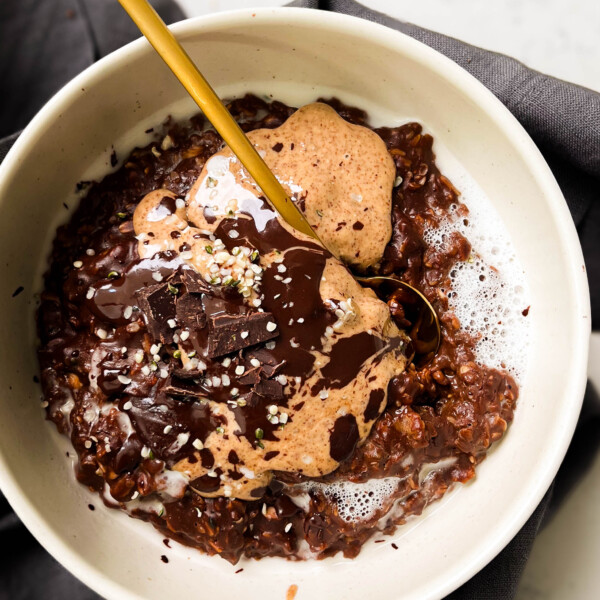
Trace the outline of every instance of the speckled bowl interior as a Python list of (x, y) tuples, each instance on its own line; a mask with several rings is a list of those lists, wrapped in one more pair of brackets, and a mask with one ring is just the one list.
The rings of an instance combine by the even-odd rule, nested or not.
[[(119, 157), (146, 139), (143, 131), (171, 114), (178, 116), (194, 113), (193, 104), (147, 43), (139, 40), (95, 64), (58, 93), (28, 126), (0, 168), (0, 279), (2, 283), (0, 322), (3, 342), (0, 346), (0, 483), (11, 504), (35, 536), (67, 568), (106, 598), (181, 598), (195, 593), (214, 600), (230, 598), (284, 598), (291, 583), (298, 586), (298, 598), (440, 598), (469, 578), (503, 548), (531, 514), (556, 473), (574, 429), (584, 389), (589, 325), (589, 305), (584, 265), (573, 224), (555, 180), (532, 141), (506, 109), (474, 79), (445, 57), (399, 33), (351, 17), (298, 9), (265, 9), (221, 14), (184, 22), (172, 28), (222, 97), (253, 90), (299, 104), (330, 92), (386, 118), (421, 120), (456, 157), (488, 195), (508, 229), (525, 273), (531, 296), (531, 339), (528, 366), (514, 423), (505, 438), (480, 467), (475, 481), (454, 491), (396, 533), (397, 551), (388, 544), (368, 544), (354, 562), (338, 557), (318, 562), (292, 563), (274, 558), (235, 566), (173, 543), (169, 551), (152, 527), (107, 508), (74, 480), (72, 462), (64, 456), (69, 445), (42, 416), (39, 387), (32, 379), (36, 372), (34, 319), (35, 295), (54, 231), (76, 201), (75, 183), (111, 171), (109, 157), (114, 146)], [(168, 565), (159, 560), (168, 552)], [(25, 291), (11, 297), (21, 285)]]

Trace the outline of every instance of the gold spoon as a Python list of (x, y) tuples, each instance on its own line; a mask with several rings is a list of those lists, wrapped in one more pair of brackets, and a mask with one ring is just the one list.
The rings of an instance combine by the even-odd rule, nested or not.
[[(120, 4), (191, 96), (264, 193), (272, 205), (289, 225), (300, 231), (320, 241), (318, 237), (304, 216), (289, 197), (282, 186), (188, 55), (147, 0), (119, 0)], [(421, 292), (396, 277), (355, 277), (359, 282), (380, 292), (380, 296), (391, 302), (402, 291), (402, 306), (406, 300), (416, 308), (409, 333), (414, 345), (416, 359), (422, 359), (432, 355), (439, 347), (441, 336), (439, 321), (434, 309)]]

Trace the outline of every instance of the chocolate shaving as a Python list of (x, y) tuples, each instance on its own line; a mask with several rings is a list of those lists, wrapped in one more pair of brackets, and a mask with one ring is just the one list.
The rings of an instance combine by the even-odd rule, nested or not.
[(263, 313), (257, 312), (246, 314), (217, 314), (208, 316), (209, 333), (208, 340), (208, 357), (213, 358), (225, 355), (250, 346), (270, 340), (278, 335), (278, 330), (271, 332), (267, 330), (267, 324), (273, 321), (273, 314), (265, 312)]

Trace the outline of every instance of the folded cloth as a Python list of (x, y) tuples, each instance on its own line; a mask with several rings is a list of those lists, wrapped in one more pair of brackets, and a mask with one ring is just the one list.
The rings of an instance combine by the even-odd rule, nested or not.
[[(527, 68), (518, 61), (388, 17), (351, 0), (297, 0), (289, 5), (329, 10), (358, 16), (399, 30), (447, 55), (484, 83), (517, 117), (543, 152), (560, 184), (580, 234), (591, 285), (594, 325), (600, 328), (600, 202), (595, 194), (600, 178), (600, 95), (590, 90), (552, 78)], [(0, 94), (0, 137), (23, 128), (39, 108), (56, 90), (95, 60), (140, 35), (116, 2), (105, 0), (4, 0), (0, 5), (0, 77), (10, 94)], [(574, 439), (554, 486), (514, 540), (484, 569), (450, 596), (447, 600), (508, 600), (514, 597), (520, 577), (538, 530), (595, 455), (600, 441), (600, 402), (595, 391), (588, 387), (581, 420)], [(0, 495), (0, 539), (11, 551), (0, 567), (0, 600), (52, 599), (87, 600), (99, 597), (75, 579), (39, 546)], [(171, 0), (155, 0), (154, 4), (168, 23), (185, 17)], [(17, 135), (0, 140), (0, 161), (4, 158)]]

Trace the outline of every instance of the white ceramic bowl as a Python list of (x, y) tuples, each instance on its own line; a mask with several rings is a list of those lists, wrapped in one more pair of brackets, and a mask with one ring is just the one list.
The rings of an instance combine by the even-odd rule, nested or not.
[[(0, 278), (3, 288), (0, 322), (4, 342), (0, 348), (1, 391), (0, 484), (15, 511), (49, 552), (89, 586), (108, 598), (176, 598), (198, 593), (207, 598), (283, 598), (290, 584), (299, 585), (298, 598), (439, 598), (459, 586), (492, 559), (522, 527), (552, 481), (572, 436), (584, 390), (590, 322), (585, 269), (575, 229), (557, 184), (533, 142), (507, 110), (481, 84), (448, 59), (416, 41), (378, 25), (341, 15), (297, 9), (265, 9), (227, 13), (186, 21), (172, 28), (222, 96), (248, 91), (269, 92), (285, 100), (306, 101), (331, 92), (383, 116), (422, 121), (486, 191), (508, 229), (530, 286), (532, 337), (528, 370), (513, 425), (504, 440), (480, 467), (474, 482), (452, 493), (396, 534), (397, 552), (387, 544), (368, 544), (354, 562), (336, 558), (318, 562), (292, 563), (277, 559), (246, 562), (242, 574), (226, 562), (177, 545), (168, 551), (153, 527), (101, 506), (99, 500), (74, 481), (71, 463), (65, 458), (65, 442), (44, 419), (39, 405), (40, 389), (31, 379), (36, 370), (33, 321), (34, 297), (56, 223), (66, 218), (63, 200), (72, 205), (75, 182), (110, 171), (108, 158), (113, 144), (121, 157), (167, 114), (191, 114), (195, 108), (147, 43), (138, 41), (96, 63), (59, 92), (30, 123), (2, 165), (0, 173)], [(26, 290), (13, 299), (10, 294), (21, 284)], [(159, 561), (160, 554), (169, 554), (169, 564)]]

